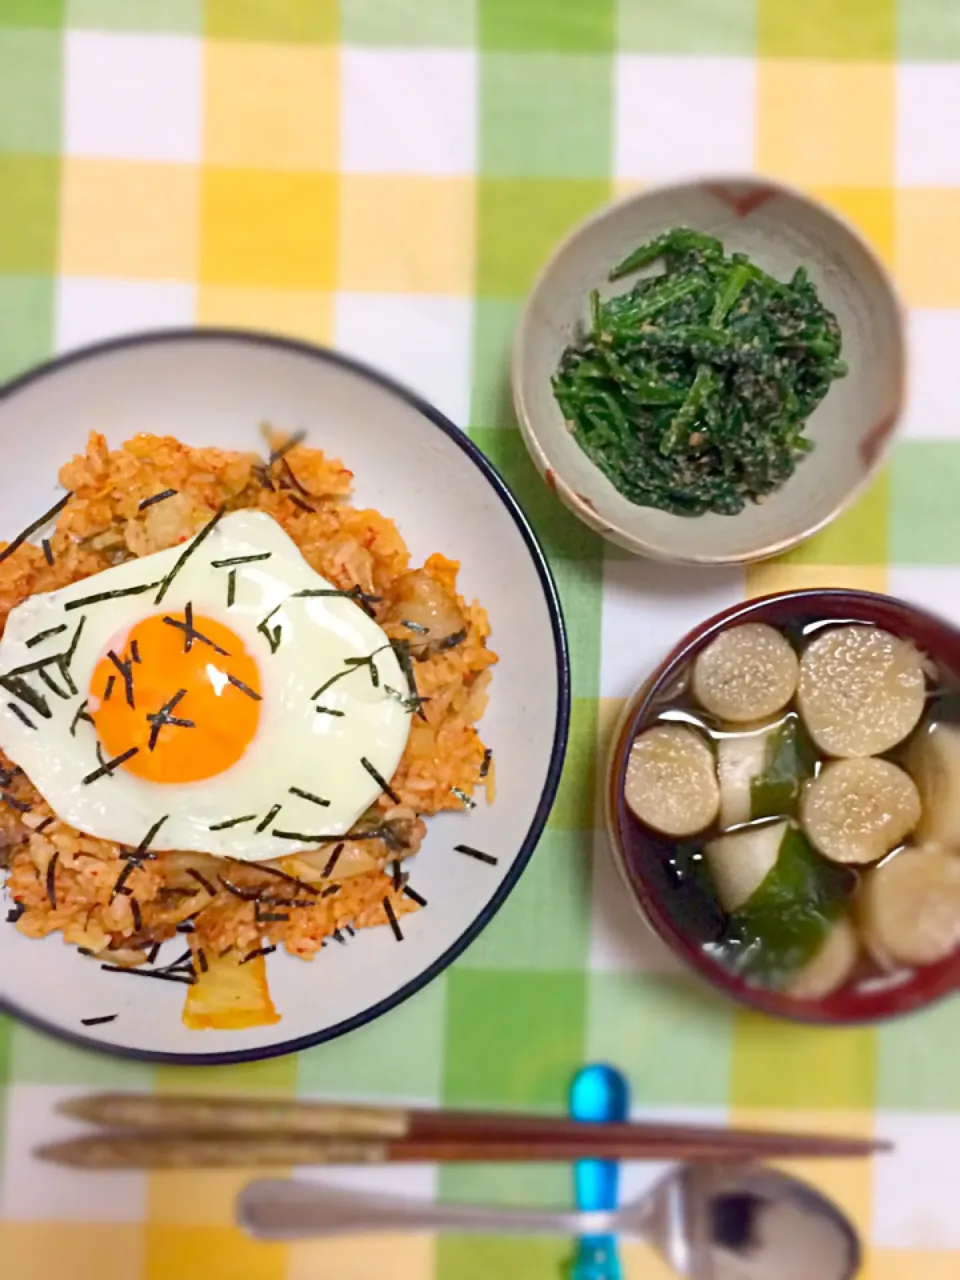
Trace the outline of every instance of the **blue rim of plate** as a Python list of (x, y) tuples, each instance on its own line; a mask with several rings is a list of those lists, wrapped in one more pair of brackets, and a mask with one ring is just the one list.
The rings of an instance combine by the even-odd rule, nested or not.
[(333, 350), (288, 337), (255, 330), (204, 327), (145, 331), (109, 339), (64, 353), (0, 385), (0, 405), (33, 383), (55, 376), (65, 367), (109, 356), (123, 350), (154, 345), (216, 341), (241, 343), (292, 353), (346, 369), (411, 406), (455, 443), (481, 472), (515, 522), (538, 573), (550, 617), (554, 643), (558, 692), (554, 736), (546, 779), (536, 811), (513, 864), (487, 905), (450, 947), (412, 981), (369, 1008), (322, 1031), (259, 1048), (209, 1053), (167, 1053), (115, 1045), (58, 1027), (0, 997), (0, 1010), (43, 1032), (77, 1047), (127, 1059), (183, 1066), (219, 1066), (260, 1061), (291, 1054), (327, 1042), (370, 1023), (416, 994), (453, 963), (497, 914), (526, 868), (545, 826), (556, 796), (567, 746), (571, 705), (570, 668), (566, 631), (557, 589), (542, 547), (518, 501), (504, 479), (474, 443), (442, 413), (417, 394), (364, 363)]

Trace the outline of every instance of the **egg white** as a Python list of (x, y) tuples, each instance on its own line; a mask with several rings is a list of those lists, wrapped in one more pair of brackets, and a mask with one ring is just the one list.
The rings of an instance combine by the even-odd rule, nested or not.
[[(34, 595), (11, 611), (0, 645), (0, 748), (21, 767), (60, 818), (82, 832), (136, 847), (159, 819), (165, 819), (150, 844), (151, 850), (191, 850), (255, 861), (286, 855), (318, 845), (276, 836), (277, 831), (336, 836), (345, 833), (382, 791), (360, 760), (365, 757), (385, 780), (394, 774), (409, 734), (410, 712), (398, 699), (411, 691), (385, 632), (352, 601), (342, 596), (295, 598), (295, 592), (334, 587), (308, 566), (295, 544), (269, 514), (240, 510), (222, 518), (186, 560), (158, 606), (155, 589), (70, 609), (64, 606), (91, 595), (160, 582), (183, 554), (189, 543), (131, 561), (54, 592)], [(262, 697), (257, 733), (240, 761), (223, 773), (193, 784), (161, 784), (137, 777), (121, 768), (86, 785), (81, 780), (99, 766), (94, 724), (74, 718), (87, 696), (91, 674), (108, 649), (121, 650), (132, 626), (149, 615), (182, 611), (189, 601), (196, 615), (213, 618), (233, 629), (259, 664)], [(84, 619), (68, 668), (78, 693), (60, 699), (32, 672), (23, 677), (45, 701), (51, 716), (45, 720), (2, 679), (17, 668), (66, 651)], [(235, 602), (227, 608), (228, 568), (213, 568), (211, 561), (264, 553), (270, 558), (236, 567)], [(331, 677), (347, 670), (346, 658), (367, 658), (376, 651), (377, 688), (367, 665), (358, 666), (332, 684), (316, 702), (311, 695)], [(280, 630), (276, 653), (258, 626), (274, 610), (269, 626)], [(211, 826), (253, 812), (258, 819), (216, 832)], [(293, 785), (330, 801), (326, 808), (289, 793)], [(28, 647), (30, 638), (64, 623), (67, 629)], [(256, 829), (277, 803), (282, 809), (261, 832)], [(317, 711), (318, 704), (344, 713), (333, 717)], [(49, 672), (60, 683), (55, 665)]]

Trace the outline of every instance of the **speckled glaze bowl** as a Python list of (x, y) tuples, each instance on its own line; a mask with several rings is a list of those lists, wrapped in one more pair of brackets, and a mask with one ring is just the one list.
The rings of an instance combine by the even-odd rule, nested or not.
[[(905, 333), (902, 310), (889, 274), (863, 239), (842, 218), (800, 192), (765, 179), (738, 177), (696, 180), (642, 191), (606, 208), (581, 225), (559, 246), (540, 276), (528, 300), (515, 339), (512, 370), (513, 399), (524, 438), (536, 467), (560, 500), (592, 529), (631, 552), (658, 559), (693, 564), (741, 564), (778, 554), (816, 533), (853, 501), (879, 465), (902, 410), (905, 380)], [(568, 429), (552, 393), (551, 380), (564, 349), (575, 341), (588, 316), (588, 295), (596, 287), (603, 298), (626, 291), (630, 280), (608, 282), (608, 271), (647, 239), (677, 225), (719, 236), (728, 252), (741, 251), (779, 279), (788, 279), (799, 265), (805, 265), (825, 304), (838, 316), (849, 374), (835, 383), (809, 420), (808, 434), (816, 447), (781, 490), (735, 516), (682, 517), (628, 502), (583, 452)]]
[(816, 589), (771, 595), (739, 604), (718, 614), (688, 633), (635, 693), (624, 712), (614, 737), (608, 764), (605, 791), (606, 820), (614, 855), (628, 892), (652, 928), (682, 962), (723, 994), (762, 1012), (797, 1021), (827, 1024), (873, 1023), (924, 1007), (960, 989), (960, 949), (943, 962), (881, 977), (866, 977), (821, 1000), (801, 1000), (747, 984), (703, 950), (717, 924), (718, 910), (712, 898), (681, 885), (671, 873), (665, 855), (670, 846), (638, 821), (625, 802), (624, 787), (629, 750), (636, 736), (645, 729), (686, 666), (722, 629), (745, 622), (764, 622), (778, 627), (807, 620), (837, 620), (875, 624), (912, 641), (960, 682), (960, 632), (949, 623), (898, 599), (868, 592)]

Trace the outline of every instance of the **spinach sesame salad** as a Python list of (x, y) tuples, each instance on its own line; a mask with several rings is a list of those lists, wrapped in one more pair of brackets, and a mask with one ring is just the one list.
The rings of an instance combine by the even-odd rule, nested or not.
[(787, 283), (776, 280), (741, 253), (726, 254), (719, 239), (685, 228), (673, 228), (642, 245), (609, 273), (612, 282), (661, 262), (663, 271), (640, 276), (630, 290), (602, 302), (597, 291), (590, 293), (590, 325), (579, 344), (566, 348), (553, 381), (554, 395), (578, 444), (621, 493), (632, 502), (681, 515), (734, 514), (781, 487), (813, 444), (804, 434), (807, 420), (835, 380), (845, 374), (838, 320), (823, 304), (802, 265)]

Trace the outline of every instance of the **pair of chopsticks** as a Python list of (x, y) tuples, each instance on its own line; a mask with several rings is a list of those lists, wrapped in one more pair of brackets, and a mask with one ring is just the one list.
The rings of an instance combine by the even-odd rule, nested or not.
[(856, 1138), (646, 1123), (596, 1124), (549, 1116), (348, 1106), (305, 1101), (106, 1093), (69, 1099), (57, 1105), (60, 1114), (101, 1126), (100, 1131), (38, 1148), (39, 1159), (85, 1169), (161, 1169), (426, 1162), (572, 1161), (585, 1158), (727, 1162), (809, 1157), (864, 1157), (890, 1148), (890, 1143)]

